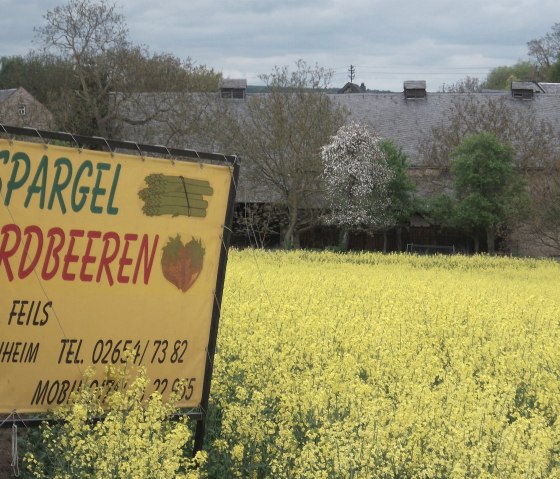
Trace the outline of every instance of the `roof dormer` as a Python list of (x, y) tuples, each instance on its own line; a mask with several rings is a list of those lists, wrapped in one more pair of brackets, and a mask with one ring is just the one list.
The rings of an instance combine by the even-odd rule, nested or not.
[(545, 92), (536, 82), (526, 81), (512, 81), (511, 86), (511, 92), (512, 98), (516, 99), (527, 100), (532, 100), (534, 97), (535, 93)]
[(247, 79), (228, 79), (230, 78), (221, 80), (220, 85), (220, 94), (222, 98), (240, 99), (244, 99), (246, 94), (247, 84)]
[(426, 86), (426, 81), (422, 80), (416, 81), (409, 80), (404, 82), (404, 96), (406, 100), (426, 99), (427, 95)]

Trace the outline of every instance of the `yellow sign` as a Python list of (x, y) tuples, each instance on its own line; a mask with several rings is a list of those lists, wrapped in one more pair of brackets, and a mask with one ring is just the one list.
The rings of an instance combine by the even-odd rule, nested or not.
[(134, 364), (146, 366), (151, 382), (149, 393), (157, 389), (166, 396), (174, 389), (179, 390), (182, 408), (200, 406), (224, 225), (232, 174), (231, 166), (152, 158), (141, 158), (137, 156), (0, 140), (0, 412), (22, 412), (45, 411), (65, 402), (81, 384), (83, 373), (90, 366), (97, 367), (96, 385), (102, 381), (105, 366), (123, 364), (125, 350), (133, 350)]

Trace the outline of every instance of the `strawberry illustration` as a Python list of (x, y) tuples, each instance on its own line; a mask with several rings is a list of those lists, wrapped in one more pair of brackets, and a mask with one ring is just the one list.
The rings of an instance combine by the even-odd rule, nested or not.
[(175, 238), (169, 238), (168, 243), (164, 246), (161, 263), (163, 273), (165, 278), (183, 292), (187, 291), (197, 279), (202, 269), (205, 250), (202, 246), (201, 240), (193, 238), (189, 243), (183, 244), (178, 233)]

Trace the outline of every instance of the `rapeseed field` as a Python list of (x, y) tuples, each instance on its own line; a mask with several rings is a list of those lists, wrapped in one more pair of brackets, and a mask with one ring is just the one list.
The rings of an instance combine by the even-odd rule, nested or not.
[(208, 442), (210, 475), (214, 477), (264, 478), (291, 478), (560, 478), (560, 265), (554, 261), (489, 257), (386, 255), (372, 253), (338, 254), (327, 252), (230, 251), (209, 411)]

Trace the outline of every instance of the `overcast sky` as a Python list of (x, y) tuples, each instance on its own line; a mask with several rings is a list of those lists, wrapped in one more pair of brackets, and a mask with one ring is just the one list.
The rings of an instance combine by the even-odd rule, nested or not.
[[(275, 65), (293, 67), (298, 58), (334, 70), (332, 86), (341, 87), (349, 80), (349, 65), (355, 66), (355, 83), (365, 83), (367, 88), (401, 91), (404, 80), (427, 80), (428, 91), (437, 91), (441, 85), (453, 83), (469, 75), (483, 79), (491, 68), (527, 59), (527, 41), (541, 36), (550, 31), (553, 24), (560, 21), (560, 0), (469, 0), (465, 1), (433, 0), (416, 1), (401, 0), (122, 0), (117, 3), (126, 20), (132, 42), (149, 46), (152, 52), (168, 52), (182, 58), (189, 57), (197, 63), (211, 67), (231, 78), (246, 78), (249, 84), (263, 84), (257, 76), (271, 72)], [(0, 56), (24, 54), (35, 46), (33, 27), (41, 25), (45, 11), (66, 2), (59, 0), (0, 0)]]

